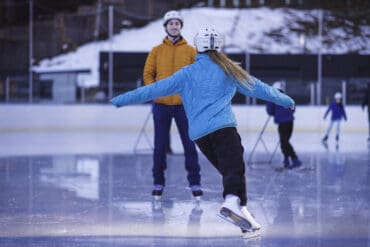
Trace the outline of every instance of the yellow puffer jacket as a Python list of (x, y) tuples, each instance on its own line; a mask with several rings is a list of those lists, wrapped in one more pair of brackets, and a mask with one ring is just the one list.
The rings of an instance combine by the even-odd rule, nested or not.
[[(143, 77), (145, 86), (159, 80), (163, 79), (171, 75), (180, 69), (185, 66), (193, 63), (196, 55), (196, 51), (195, 48), (187, 44), (186, 40), (182, 38), (182, 39), (173, 44), (167, 37), (163, 39), (163, 43), (153, 48), (148, 55), (145, 63)], [(156, 104), (157, 103), (168, 105), (181, 105), (182, 101), (180, 95), (177, 94), (169, 96), (155, 99)]]

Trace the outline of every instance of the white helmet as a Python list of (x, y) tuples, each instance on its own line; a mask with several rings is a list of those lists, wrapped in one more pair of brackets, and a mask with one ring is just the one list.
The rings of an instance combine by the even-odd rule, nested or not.
[(174, 10), (170, 10), (172, 11), (169, 11), (164, 15), (163, 20), (163, 25), (166, 26), (166, 25), (169, 20), (176, 19), (180, 21), (181, 23), (181, 27), (183, 27), (183, 18), (179, 12)]
[(340, 92), (336, 92), (334, 96), (334, 99), (338, 100), (336, 99), (342, 99), (342, 94)]
[(196, 34), (194, 40), (194, 44), (198, 52), (204, 52), (210, 50), (221, 50), (222, 47), (224, 42), (220, 34), (212, 28), (203, 28)]
[(285, 82), (283, 81), (277, 81), (273, 83), (272, 87), (278, 90), (286, 91), (285, 90)]

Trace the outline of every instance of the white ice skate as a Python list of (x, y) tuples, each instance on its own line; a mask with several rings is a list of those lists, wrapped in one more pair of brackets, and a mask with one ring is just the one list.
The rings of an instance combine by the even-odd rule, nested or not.
[(233, 195), (227, 195), (224, 202), (221, 207), (219, 216), (229, 222), (239, 227), (240, 227), (243, 232), (251, 232), (254, 230), (253, 229), (252, 225), (241, 210), (239, 199), (237, 196)]
[(252, 227), (253, 230), (256, 231), (254, 230), (259, 230), (261, 229), (261, 225), (259, 224), (248, 210), (246, 206), (243, 206), (242, 205), (241, 210), (245, 217), (250, 223)]
[(250, 223), (252, 228), (252, 231), (243, 231), (242, 229), (244, 239), (253, 238), (260, 236), (261, 225), (259, 224), (248, 210), (246, 206), (242, 206), (241, 209), (241, 210), (245, 217)]

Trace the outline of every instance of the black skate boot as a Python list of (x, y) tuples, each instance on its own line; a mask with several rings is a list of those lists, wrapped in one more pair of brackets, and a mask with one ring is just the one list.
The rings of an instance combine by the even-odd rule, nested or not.
[(289, 169), (290, 163), (288, 155), (287, 157), (284, 157), (283, 163), (283, 167), (279, 167), (275, 168), (275, 171), (280, 172), (284, 171), (285, 169)]
[(283, 160), (284, 168), (288, 168), (290, 165), (289, 157), (284, 157), (284, 162)]
[(162, 196), (163, 192), (163, 186), (161, 185), (155, 185), (153, 190), (152, 191), (152, 196), (153, 196), (155, 200), (160, 200)]
[(292, 158), (292, 165), (289, 166), (289, 169), (292, 169), (297, 168), (302, 166), (302, 162), (296, 157), (297, 158)]
[(203, 191), (202, 191), (200, 186), (198, 185), (195, 185), (191, 186), (191, 188), (192, 194), (195, 199), (195, 200), (199, 201), (200, 200), (202, 195), (203, 195)]
[(153, 195), (155, 200), (160, 200), (162, 196), (163, 192), (163, 190), (154, 190), (152, 191), (152, 195)]
[(198, 202), (200, 200), (203, 194), (203, 191), (201, 190), (195, 190), (197, 191), (192, 191), (193, 196)]

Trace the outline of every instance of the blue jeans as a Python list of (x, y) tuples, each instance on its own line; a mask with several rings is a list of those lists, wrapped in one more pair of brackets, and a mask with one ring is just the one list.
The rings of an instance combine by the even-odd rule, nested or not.
[(334, 124), (335, 126), (336, 124), (336, 136), (340, 137), (339, 136), (340, 130), (340, 124), (341, 120), (331, 120), (329, 124), (328, 128), (326, 132), (326, 136), (330, 136), (329, 135)]
[(180, 135), (184, 150), (185, 158), (185, 168), (188, 173), (187, 178), (190, 186), (195, 185), (200, 185), (200, 166), (198, 160), (198, 154), (194, 142), (189, 139), (188, 132), (188, 121), (184, 109), (182, 105), (177, 105), (169, 106), (161, 104), (153, 103), (152, 112), (153, 110), (154, 130), (154, 142), (153, 165), (152, 171), (154, 180), (154, 184), (165, 185), (165, 179), (164, 172), (167, 167), (167, 159), (166, 159), (169, 136), (172, 118), (174, 118)]

